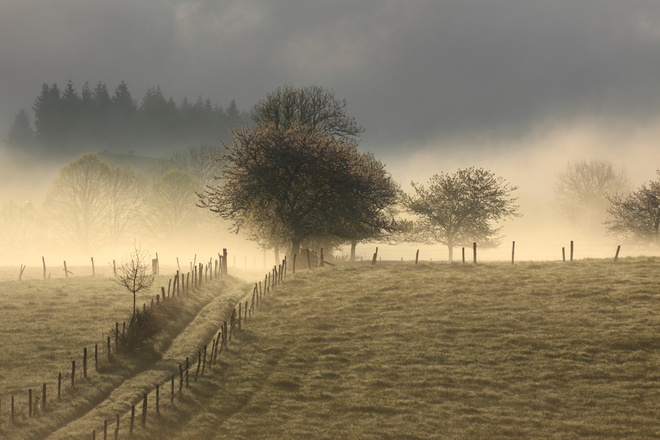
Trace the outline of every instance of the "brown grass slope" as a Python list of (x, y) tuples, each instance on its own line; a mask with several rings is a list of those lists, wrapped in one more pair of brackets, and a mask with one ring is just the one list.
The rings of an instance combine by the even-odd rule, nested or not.
[(166, 439), (486, 439), (660, 439), (660, 262), (659, 258), (612, 261), (589, 260), (570, 263), (481, 264), (477, 265), (405, 264), (327, 268), (296, 274), (267, 298), (221, 358), (223, 367), (196, 383), (175, 408), (166, 405), (159, 416), (150, 418), (146, 429), (140, 427), (135, 438)]
[[(71, 279), (0, 283), (6, 288), (0, 296), (0, 332), (3, 348), (0, 352), (2, 401), (0, 425), (0, 439), (47, 439), (57, 429), (59, 438), (87, 438), (104, 418), (111, 418), (139, 400), (143, 390), (149, 392), (157, 382), (178, 369), (178, 364), (187, 356), (195, 354), (198, 346), (215, 333), (227, 314), (248, 286), (232, 277), (205, 283), (201, 288), (171, 299), (161, 307), (167, 320), (163, 325), (163, 331), (152, 339), (146, 356), (137, 357), (119, 356), (110, 367), (104, 364), (98, 373), (91, 358), (88, 379), (82, 379), (81, 348), (86, 346), (92, 355), (95, 342), (103, 343), (117, 317), (126, 317), (131, 305), (131, 296), (106, 277), (76, 277)], [(27, 388), (33, 388), (36, 399), (40, 396), (41, 382), (47, 382), (49, 389), (47, 412), (38, 411), (36, 417), (27, 418)], [(69, 378), (64, 381), (62, 401), (55, 400), (57, 371), (70, 372), (69, 358), (77, 360), (77, 383), (74, 390), (68, 384)], [(9, 418), (10, 407), (8, 396), (16, 393), (16, 422), (11, 424)], [(148, 301), (161, 289), (155, 287), (138, 299)], [(167, 285), (167, 277), (158, 278), (158, 285)]]

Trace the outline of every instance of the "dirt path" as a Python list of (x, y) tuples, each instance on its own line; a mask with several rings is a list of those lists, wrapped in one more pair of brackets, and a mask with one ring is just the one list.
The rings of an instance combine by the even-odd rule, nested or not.
[[(79, 418), (54, 432), (46, 438), (51, 439), (91, 438), (92, 431), (102, 432), (104, 420), (108, 420), (108, 424), (113, 428), (108, 432), (113, 432), (117, 415), (127, 421), (126, 414), (130, 414), (131, 406), (141, 404), (144, 394), (153, 392), (156, 384), (163, 384), (169, 381), (174, 374), (178, 377), (180, 363), (184, 365), (186, 357), (195, 360), (199, 348), (206, 343), (210, 343), (228, 317), (234, 306), (246, 294), (246, 285), (240, 284), (227, 292), (221, 294), (204, 307), (193, 320), (173, 341), (161, 359), (146, 369), (127, 380), (111, 392), (109, 396)], [(124, 423), (123, 428), (128, 430), (128, 424)]]

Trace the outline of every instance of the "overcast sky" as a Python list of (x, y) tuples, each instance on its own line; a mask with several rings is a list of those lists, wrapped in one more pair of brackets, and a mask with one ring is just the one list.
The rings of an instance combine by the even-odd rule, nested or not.
[(232, 98), (245, 110), (283, 84), (324, 86), (348, 101), (348, 111), (366, 128), (362, 145), (378, 154), (390, 155), (404, 144), (410, 149), (434, 148), (451, 138), (478, 149), (480, 140), (497, 138), (499, 143), (523, 139), (540, 126), (555, 127), (590, 119), (601, 125), (655, 126), (660, 107), (660, 3), (656, 0), (343, 0), (324, 1), (296, 0), (205, 0), (201, 1), (153, 0), (0, 0), (0, 128), (4, 139), (16, 111), (30, 108), (44, 82), (64, 85), (70, 78), (79, 90), (84, 82), (105, 82), (111, 91), (124, 80), (137, 98), (149, 87), (158, 85), (178, 102), (185, 96), (193, 100), (200, 94), (225, 107)]

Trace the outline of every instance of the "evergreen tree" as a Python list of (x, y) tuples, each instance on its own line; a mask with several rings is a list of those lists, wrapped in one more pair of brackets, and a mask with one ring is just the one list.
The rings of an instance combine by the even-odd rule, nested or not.
[(34, 145), (34, 132), (32, 128), (28, 114), (23, 108), (15, 116), (14, 121), (10, 129), (7, 142), (10, 147), (15, 147), (24, 150), (30, 150)]
[(40, 94), (35, 101), (33, 108), (35, 119), (35, 137), (42, 148), (52, 152), (62, 147), (62, 120), (61, 97), (60, 91), (57, 84), (48, 85), (44, 82)]

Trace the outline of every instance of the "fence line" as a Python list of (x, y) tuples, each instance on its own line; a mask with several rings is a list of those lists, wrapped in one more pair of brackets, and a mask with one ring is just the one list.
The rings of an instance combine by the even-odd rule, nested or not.
[[(127, 331), (126, 322), (122, 322), (121, 333), (119, 323), (115, 321), (113, 349), (110, 335), (102, 344), (94, 344), (93, 355), (88, 351), (88, 347), (83, 347), (82, 354), (82, 363), (72, 359), (70, 370), (58, 371), (56, 381), (43, 383), (34, 387), (11, 393), (9, 397), (0, 398), (0, 430), (7, 429), (20, 422), (24, 422), (37, 416), (40, 411), (45, 413), (52, 402), (61, 402), (65, 397), (67, 391), (75, 389), (80, 380), (87, 379), (92, 367), (96, 373), (101, 373), (106, 369), (112, 367), (114, 363), (113, 355), (123, 354), (122, 350)], [(203, 283), (222, 278), (227, 275), (227, 250), (223, 248), (223, 255), (219, 254), (220, 261), (216, 260), (214, 265), (212, 257), (206, 266), (202, 263), (195, 266), (192, 276), (193, 284), (190, 288), (191, 272), (184, 274), (177, 271), (173, 278), (169, 278), (167, 294), (163, 285), (159, 294), (152, 298), (150, 304), (143, 303), (142, 313), (162, 307), (176, 297), (188, 294), (202, 287)], [(139, 319), (140, 312), (138, 308), (135, 320)], [(55, 389), (50, 392), (49, 384)], [(45, 260), (42, 256), (45, 274)], [(3, 405), (3, 401), (11, 403)], [(66, 272), (66, 260), (64, 266)], [(37, 390), (41, 391), (38, 395)]]

